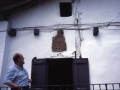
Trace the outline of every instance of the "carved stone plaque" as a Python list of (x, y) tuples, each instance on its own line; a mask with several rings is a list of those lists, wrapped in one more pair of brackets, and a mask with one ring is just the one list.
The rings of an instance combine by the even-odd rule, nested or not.
[(52, 38), (52, 51), (55, 52), (59, 52), (66, 51), (66, 44), (63, 30), (61, 29), (57, 31), (57, 35), (56, 36)]

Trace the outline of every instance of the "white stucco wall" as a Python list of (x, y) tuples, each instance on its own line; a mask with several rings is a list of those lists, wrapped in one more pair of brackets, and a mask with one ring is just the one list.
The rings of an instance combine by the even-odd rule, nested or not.
[(33, 7), (35, 8), (31, 8), (28, 10), (21, 11), (21, 12), (12, 16), (11, 15), (11, 19), (12, 27), (17, 28), (25, 27), (40, 26), (48, 26), (56, 24), (61, 24), (65, 23), (66, 24), (73, 23), (73, 21), (74, 19), (70, 17), (60, 17), (59, 4), (59, 2), (65, 1), (69, 2), (67, 1), (72, 1), (70, 0), (52, 0), (50, 1), (43, 3), (45, 4), (42, 4), (38, 5)]
[[(19, 52), (23, 54), (24, 55), (26, 64), (24, 65), (27, 69), (29, 73), (30, 76), (31, 74), (31, 62), (33, 58), (33, 57), (42, 58), (50, 58), (51, 56), (55, 56), (59, 53), (52, 52), (52, 48), (51, 50), (52, 44), (52, 37), (57, 33), (55, 32), (51, 32), (53, 33), (47, 32), (40, 32), (40, 35), (36, 37), (35, 35), (34, 37), (33, 31), (19, 31), (21, 32), (17, 32), (17, 36), (13, 38), (10, 38), (11, 42), (10, 43), (10, 52), (9, 56), (8, 65), (7, 64), (8, 68), (12, 63), (13, 65), (13, 62), (12, 57), (14, 53)], [(67, 55), (71, 56), (72, 52), (76, 51), (75, 50), (75, 43), (74, 43), (75, 41), (74, 36), (75, 36), (73, 31), (69, 32), (71, 31), (66, 31), (64, 32), (65, 34), (67, 46), (67, 51), (66, 51), (61, 54), (66, 55)], [(74, 35), (71, 37), (69, 36)], [(73, 42), (72, 44), (70, 43)]]
[(5, 30), (6, 31), (8, 27), (8, 22), (6, 21), (0, 21), (0, 78), (1, 76), (1, 71), (3, 60), (5, 47), (6, 34)]
[[(90, 74), (90, 79), (91, 83), (119, 83), (120, 81), (119, 77), (120, 75), (119, 71), (120, 69), (120, 64), (119, 66), (120, 60), (119, 62), (120, 57), (119, 55), (120, 43), (120, 39), (119, 41), (120, 35), (120, 27), (115, 26), (113, 27), (109, 26), (111, 27), (103, 27), (99, 28), (100, 32), (98, 36), (96, 37), (95, 38), (92, 34), (92, 29), (86, 30), (83, 31), (83, 37), (84, 39), (82, 43), (82, 47), (81, 49), (82, 55), (83, 57), (87, 57), (89, 58)], [(81, 22), (84, 23), (100, 23), (114, 21), (112, 22), (120, 21), (120, 7), (119, 5), (120, 1), (118, 0), (81, 0), (81, 2), (79, 10), (80, 11), (82, 12), (81, 18)]]
[(119, 13), (120, 8), (119, 5), (120, 5), (119, 3), (120, 1), (118, 0), (81, 0), (81, 4), (78, 6), (80, 7), (79, 10), (80, 11), (82, 12), (81, 19), (82, 23), (97, 23), (101, 22), (99, 23), (114, 21), (114, 22), (116, 21), (120, 21), (120, 16), (116, 18), (116, 16), (120, 15), (120, 11)]
[[(83, 39), (81, 49), (82, 56), (83, 58), (87, 58), (89, 59), (90, 79), (90, 83), (119, 83), (120, 81), (120, 74), (119, 69), (120, 71), (120, 64), (119, 66), (120, 60), (119, 52), (120, 46), (120, 42), (119, 37), (120, 39), (120, 34), (119, 27), (115, 26), (117, 27), (104, 27), (100, 28), (100, 32), (98, 36), (93, 36), (92, 31), (92, 29), (84, 30), (82, 31), (82, 35)], [(38, 57), (39, 58), (49, 58), (49, 57), (57, 55), (57, 53), (53, 53), (51, 50), (52, 37), (56, 35), (56, 31), (51, 32), (40, 32), (40, 35), (36, 37), (36, 36), (33, 35), (33, 31), (31, 30), (27, 30), (29, 31), (21, 31), (17, 32), (17, 36), (12, 38), (10, 36), (10, 47), (8, 59), (7, 68), (12, 64), (13, 64), (12, 59), (12, 55), (16, 52), (24, 53), (23, 54), (26, 62), (25, 67), (28, 71), (30, 77), (31, 74), (31, 61), (34, 56)], [(29, 27), (36, 26), (48, 26), (56, 24), (73, 24), (75, 15), (74, 16), (75, 4), (73, 6), (73, 15), (70, 17), (60, 17), (59, 8), (59, 1), (53, 0), (54, 1), (45, 2), (44, 4), (38, 5), (34, 7), (27, 10), (21, 11), (18, 13), (11, 16), (9, 22), (12, 23), (12, 27), (15, 28)], [(78, 11), (82, 13), (81, 18), (81, 23), (100, 23), (112, 21), (120, 21), (119, 11), (120, 9), (119, 0), (79, 0), (81, 1), (78, 6)], [(74, 30), (70, 31), (65, 30), (65, 35), (67, 46), (67, 51), (63, 52), (62, 54), (67, 56), (71, 56), (72, 52), (76, 51), (75, 46), (75, 39), (76, 35)]]

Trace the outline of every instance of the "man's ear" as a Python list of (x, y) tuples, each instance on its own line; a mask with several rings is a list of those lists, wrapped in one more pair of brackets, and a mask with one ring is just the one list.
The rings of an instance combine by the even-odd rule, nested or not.
[(18, 60), (20, 63), (21, 60), (19, 56)]

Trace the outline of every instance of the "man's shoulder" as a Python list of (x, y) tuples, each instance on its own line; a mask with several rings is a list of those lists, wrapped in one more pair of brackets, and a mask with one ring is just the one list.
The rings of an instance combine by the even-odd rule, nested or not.
[(19, 69), (14, 65), (13, 65), (9, 67), (8, 70), (9, 71), (17, 71)]

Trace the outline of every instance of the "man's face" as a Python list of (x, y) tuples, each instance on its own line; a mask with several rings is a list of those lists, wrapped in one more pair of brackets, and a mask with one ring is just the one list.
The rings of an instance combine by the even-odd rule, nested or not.
[(24, 59), (23, 55), (20, 55), (20, 63), (22, 66), (25, 62), (24, 63)]
[(22, 64), (26, 63), (24, 61), (24, 57), (22, 57), (21, 64)]

